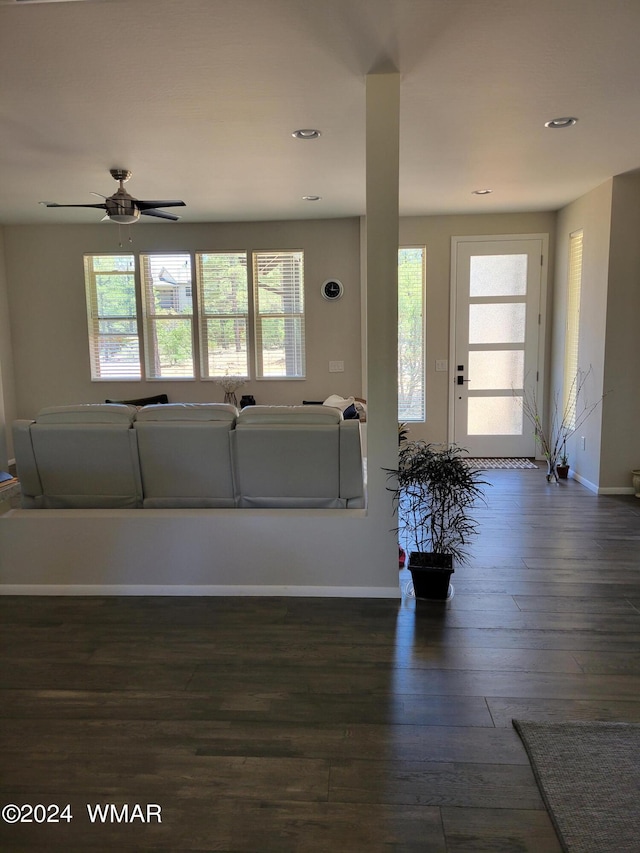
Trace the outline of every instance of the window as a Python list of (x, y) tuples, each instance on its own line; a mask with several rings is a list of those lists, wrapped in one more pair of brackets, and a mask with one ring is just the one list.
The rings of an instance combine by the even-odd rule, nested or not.
[(245, 252), (229, 253), (200, 253), (196, 255), (196, 268), (200, 322), (201, 378), (213, 378), (227, 375), (236, 375), (245, 377), (249, 376), (248, 329), (248, 285), (247, 256)]
[(283, 252), (254, 252), (253, 257), (253, 277), (256, 360), (256, 378), (305, 378), (305, 332), (303, 266), (303, 253), (299, 251)]
[(96, 380), (128, 379), (133, 380), (141, 378), (140, 350), (137, 317), (135, 275), (135, 260), (133, 255), (88, 256), (84, 257), (91, 372), (91, 379)]
[(227, 375), (250, 376), (250, 362), (255, 359), (257, 379), (296, 379), (305, 377), (305, 336), (303, 251), (253, 252), (250, 268), (247, 251), (237, 252), (197, 252), (194, 257), (188, 252), (139, 254), (139, 280), (135, 255), (85, 255), (85, 273), (92, 380), (187, 379), (214, 379)]
[(168, 378), (190, 379), (195, 377), (193, 338), (193, 310), (191, 284), (191, 260), (189, 254), (140, 254), (146, 376), (151, 379)]
[(578, 231), (570, 235), (567, 299), (567, 312), (565, 336), (563, 401), (563, 410), (568, 416), (567, 420), (569, 425), (573, 430), (575, 425), (579, 343), (579, 329), (582, 271), (583, 231)]
[(398, 418), (400, 422), (425, 420), (424, 322), (425, 284), (425, 247), (407, 247), (399, 249), (398, 258)]

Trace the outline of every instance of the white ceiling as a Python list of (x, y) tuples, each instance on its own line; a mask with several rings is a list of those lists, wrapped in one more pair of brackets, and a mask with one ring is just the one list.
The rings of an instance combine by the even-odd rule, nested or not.
[[(85, 0), (81, 2), (32, 2), (0, 0), (0, 223), (97, 223), (103, 211), (88, 209), (46, 209), (37, 202), (93, 203), (90, 191), (110, 195), (117, 187), (107, 170), (114, 166), (134, 171), (126, 189), (137, 198), (183, 198), (182, 222), (308, 218), (358, 215), (364, 213), (365, 75), (384, 61), (392, 61), (401, 73), (401, 162), (400, 207), (403, 215), (557, 209), (614, 175), (640, 168), (640, 0), (203, 0)], [(546, 120), (569, 115), (580, 118), (575, 128), (551, 131), (543, 126)], [(320, 128), (318, 141), (296, 141), (290, 135), (296, 128)], [(491, 187), (492, 195), (474, 196), (473, 189)], [(302, 201), (307, 194), (321, 195), (321, 202)]]

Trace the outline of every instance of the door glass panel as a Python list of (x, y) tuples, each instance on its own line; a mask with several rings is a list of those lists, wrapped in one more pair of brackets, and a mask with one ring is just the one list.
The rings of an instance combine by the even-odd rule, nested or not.
[(522, 388), (524, 383), (524, 351), (520, 350), (470, 351), (469, 356), (469, 381), (468, 386), (470, 390)]
[(521, 398), (512, 396), (508, 397), (468, 397), (468, 435), (521, 435), (523, 430), (523, 411)]
[(505, 296), (521, 296), (526, 295), (527, 280), (527, 254), (508, 254), (504, 255), (470, 256), (470, 297)]
[(469, 343), (473, 344), (498, 343), (524, 343), (525, 335), (526, 303), (505, 303), (473, 304), (469, 305)]

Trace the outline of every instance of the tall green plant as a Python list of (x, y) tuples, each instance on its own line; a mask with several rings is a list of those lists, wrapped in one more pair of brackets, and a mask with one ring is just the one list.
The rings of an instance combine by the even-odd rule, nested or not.
[(467, 547), (472, 537), (479, 531), (471, 510), (485, 495), (482, 487), (489, 484), (480, 478), (478, 471), (466, 465), (462, 456), (463, 450), (456, 445), (439, 446), (419, 440), (400, 445), (398, 469), (388, 472), (395, 484), (389, 489), (393, 495), (394, 510), (398, 519), (398, 532), (402, 532), (410, 549), (420, 552), (449, 554), (462, 563), (468, 558)]

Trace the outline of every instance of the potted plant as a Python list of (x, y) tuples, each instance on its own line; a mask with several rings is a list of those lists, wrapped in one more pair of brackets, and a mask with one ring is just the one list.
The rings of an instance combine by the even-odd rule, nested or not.
[(408, 440), (408, 436), (410, 429), (405, 422), (398, 422), (398, 439), (399, 447), (404, 442)]
[(568, 458), (564, 444), (556, 468), (557, 475), (559, 479), (567, 479), (569, 471), (569, 465)]
[(437, 445), (418, 440), (400, 445), (398, 469), (387, 472), (394, 482), (390, 488), (398, 521), (398, 530), (403, 536), (410, 550), (408, 567), (411, 573), (416, 597), (440, 600), (447, 600), (455, 560), (463, 564), (467, 558), (467, 544), (477, 532), (477, 525), (472, 515), (473, 508), (484, 495), (482, 487), (488, 483), (481, 479), (477, 470), (468, 466), (463, 458), (464, 451), (456, 445)]
[[(524, 415), (531, 422), (540, 451), (547, 463), (547, 481), (558, 483), (560, 479), (566, 479), (568, 472), (568, 458), (566, 452), (566, 443), (594, 411), (603, 399), (604, 394), (594, 403), (590, 404), (584, 399), (587, 382), (592, 371), (591, 367), (586, 371), (578, 370), (569, 385), (565, 403), (561, 407), (559, 392), (554, 395), (552, 409), (546, 427), (543, 421), (536, 392), (534, 391), (521, 397)], [(561, 467), (567, 466), (564, 475), (560, 473)]]

